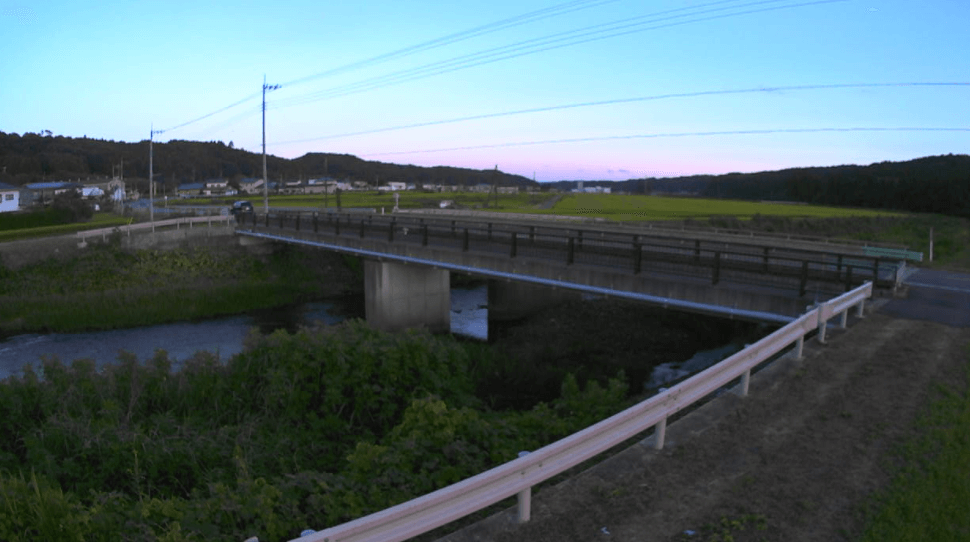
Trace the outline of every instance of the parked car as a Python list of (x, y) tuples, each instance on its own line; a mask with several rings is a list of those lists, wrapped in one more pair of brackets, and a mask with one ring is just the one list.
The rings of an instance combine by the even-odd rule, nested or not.
[(237, 216), (244, 213), (251, 213), (254, 211), (254, 207), (250, 201), (236, 201), (230, 210), (231, 214)]

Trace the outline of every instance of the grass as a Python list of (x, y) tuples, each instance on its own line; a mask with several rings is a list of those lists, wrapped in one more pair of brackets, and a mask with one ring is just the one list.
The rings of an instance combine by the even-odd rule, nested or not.
[[(496, 197), (492, 194), (490, 202), (488, 194), (480, 193), (456, 192), (435, 193), (415, 191), (399, 192), (399, 207), (405, 209), (428, 208), (438, 208), (441, 200), (450, 200), (462, 208), (505, 211), (528, 210), (551, 197), (547, 194), (501, 194)], [(341, 208), (369, 208), (391, 210), (394, 206), (394, 197), (392, 192), (364, 191), (349, 191), (340, 193)], [(274, 195), (269, 198), (270, 208), (297, 207), (322, 209), (326, 207), (333, 209), (337, 209), (337, 198), (333, 193), (328, 196), (320, 195)], [(181, 200), (187, 204), (229, 205), (234, 201), (246, 198), (253, 202), (258, 212), (261, 208), (262, 200), (261, 194), (231, 198), (196, 200)]]
[(941, 387), (943, 397), (932, 404), (930, 411), (920, 422), (924, 434), (902, 447), (901, 458), (906, 464), (890, 486), (877, 499), (878, 506), (871, 518), (862, 538), (863, 542), (887, 541), (898, 542), (931, 540), (936, 541), (959, 541), (970, 540), (970, 477), (970, 394)]
[(598, 194), (567, 194), (552, 209), (541, 212), (552, 214), (603, 218), (614, 221), (639, 221), (705, 219), (721, 216), (732, 216), (743, 219), (749, 219), (757, 215), (824, 218), (858, 216), (862, 217), (897, 216), (901, 213), (854, 208), (827, 207), (808, 205), (752, 202), (748, 201), (632, 195)]
[(90, 221), (30, 228), (0, 231), (0, 242), (74, 233), (79, 231), (124, 225), (129, 223), (131, 219), (119, 216), (109, 212), (97, 212)]

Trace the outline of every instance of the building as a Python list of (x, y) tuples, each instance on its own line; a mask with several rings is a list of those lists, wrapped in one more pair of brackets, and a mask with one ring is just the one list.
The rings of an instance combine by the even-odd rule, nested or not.
[(53, 200), (55, 196), (71, 191), (80, 193), (84, 185), (76, 182), (37, 182), (24, 185), (24, 189), (21, 194), (21, 203), (23, 207), (35, 205), (44, 205), (49, 203)]
[(208, 196), (220, 196), (225, 195), (228, 188), (228, 180), (224, 179), (210, 179), (205, 182), (202, 190), (202, 194)]
[(262, 192), (264, 183), (263, 179), (249, 178), (244, 178), (239, 181), (240, 192), (247, 194), (257, 194)]
[(20, 189), (11, 185), (0, 183), (0, 212), (8, 212), (17, 211), (20, 206)]
[(204, 188), (204, 183), (186, 183), (178, 186), (177, 191), (178, 196), (184, 198), (193, 197), (201, 195)]

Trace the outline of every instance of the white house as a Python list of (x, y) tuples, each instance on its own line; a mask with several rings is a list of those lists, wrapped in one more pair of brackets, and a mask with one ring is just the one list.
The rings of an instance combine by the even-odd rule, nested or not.
[(20, 204), (20, 189), (16, 187), (3, 183), (0, 183), (0, 212), (7, 212), (18, 211)]

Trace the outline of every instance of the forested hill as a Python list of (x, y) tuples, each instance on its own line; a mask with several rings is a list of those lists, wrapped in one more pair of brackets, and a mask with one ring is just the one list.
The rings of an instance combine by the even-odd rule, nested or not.
[[(110, 177), (123, 161), (125, 180), (147, 179), (149, 166), (149, 141), (131, 143), (85, 138), (74, 138), (27, 133), (23, 135), (0, 133), (0, 181), (17, 186), (30, 182)], [(295, 159), (286, 159), (273, 156), (267, 156), (267, 168), (270, 181), (306, 179), (328, 175), (333, 178), (366, 181), (370, 183), (391, 181), (471, 186), (480, 183), (523, 186), (535, 184), (526, 177), (498, 172), (449, 167), (423, 167), (366, 161), (351, 155), (312, 153)], [(185, 182), (199, 182), (212, 178), (238, 179), (244, 177), (262, 177), (262, 155), (233, 148), (232, 143), (175, 141), (154, 144), (153, 170), (157, 181), (173, 186)]]
[(614, 189), (635, 193), (678, 194), (720, 198), (803, 202), (807, 203), (878, 208), (938, 213), (970, 217), (970, 156), (953, 154), (921, 158), (903, 162), (884, 162), (863, 166), (848, 165), (829, 167), (800, 168), (745, 174), (735, 173), (716, 176), (698, 176), (667, 179), (636, 179), (613, 184)]

